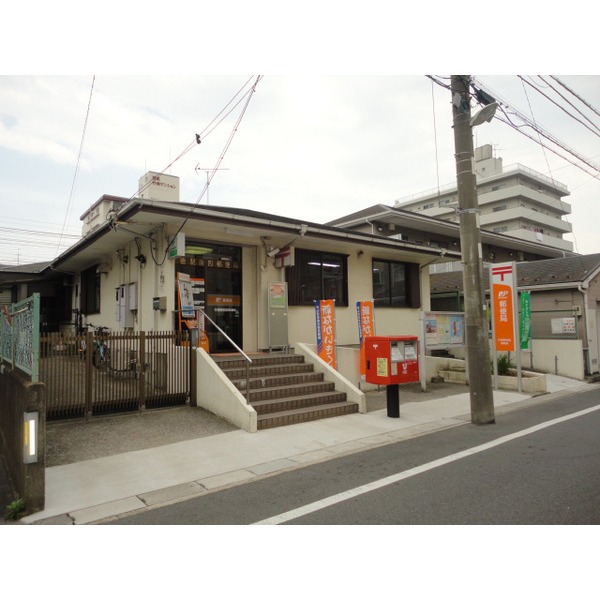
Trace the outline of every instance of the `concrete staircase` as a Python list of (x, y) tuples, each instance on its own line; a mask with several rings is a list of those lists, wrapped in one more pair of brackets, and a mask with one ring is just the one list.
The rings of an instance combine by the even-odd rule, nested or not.
[[(257, 413), (257, 429), (264, 429), (344, 415), (358, 412), (358, 404), (348, 401), (345, 393), (336, 391), (333, 383), (325, 382), (322, 374), (314, 371), (313, 365), (305, 362), (303, 356), (291, 354), (267, 354), (251, 357), (253, 362), (250, 371), (250, 403)], [(246, 387), (246, 364), (244, 359), (233, 356), (212, 357), (237, 388), (245, 395)]]

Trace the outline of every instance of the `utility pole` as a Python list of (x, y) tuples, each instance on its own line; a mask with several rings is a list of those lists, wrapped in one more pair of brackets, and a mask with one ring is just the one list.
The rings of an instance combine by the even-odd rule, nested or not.
[(463, 284), (465, 304), (465, 322), (467, 361), (469, 380), (471, 411), (471, 422), (478, 425), (495, 423), (488, 328), (483, 280), (482, 246), (479, 225), (479, 212), (474, 165), (474, 158), (469, 89), (470, 77), (465, 75), (453, 75), (451, 79), (457, 181), (460, 227), (461, 252), (463, 268)]

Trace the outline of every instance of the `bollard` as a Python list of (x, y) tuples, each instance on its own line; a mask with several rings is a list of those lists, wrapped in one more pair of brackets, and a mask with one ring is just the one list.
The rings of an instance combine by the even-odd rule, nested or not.
[(387, 385), (386, 388), (387, 410), (387, 416), (393, 418), (400, 418), (399, 386), (398, 383), (393, 385)]

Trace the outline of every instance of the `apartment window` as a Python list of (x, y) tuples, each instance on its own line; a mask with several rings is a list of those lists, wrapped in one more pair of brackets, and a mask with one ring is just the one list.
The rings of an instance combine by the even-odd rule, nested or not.
[(97, 272), (97, 264), (81, 273), (81, 290), (80, 309), (82, 313), (86, 315), (100, 313), (100, 273)]
[(505, 205), (500, 205), (502, 206), (495, 207), (493, 208), (493, 212), (497, 212), (501, 211), (506, 210), (507, 206)]
[(289, 305), (312, 305), (314, 300), (334, 299), (337, 306), (348, 306), (347, 255), (295, 249), (295, 266), (286, 269), (286, 277), (288, 284)]
[(378, 259), (374, 259), (372, 263), (372, 275), (374, 304), (378, 307), (399, 307), (418, 308), (420, 304), (419, 277), (419, 266), (415, 264)]

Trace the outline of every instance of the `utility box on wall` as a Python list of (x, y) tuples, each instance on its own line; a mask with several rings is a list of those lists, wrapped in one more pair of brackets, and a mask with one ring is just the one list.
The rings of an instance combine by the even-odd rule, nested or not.
[(122, 328), (134, 327), (135, 318), (134, 311), (137, 311), (137, 284), (134, 283), (120, 285), (115, 290), (115, 319)]
[(418, 351), (418, 338), (414, 336), (366, 336), (365, 341), (366, 377), (367, 382), (380, 385), (393, 385), (420, 381)]

